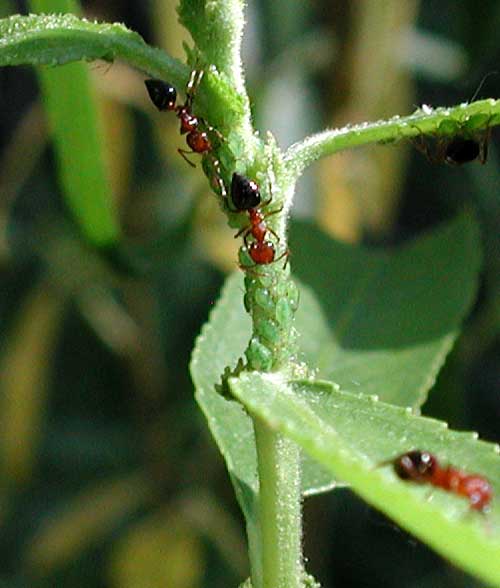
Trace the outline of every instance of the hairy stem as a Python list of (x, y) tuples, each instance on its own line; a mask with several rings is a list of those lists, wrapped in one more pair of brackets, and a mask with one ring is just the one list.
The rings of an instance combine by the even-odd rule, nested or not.
[(270, 429), (261, 419), (255, 418), (254, 425), (258, 457), (258, 468), (260, 484), (259, 503), (259, 513), (262, 555), (262, 585), (253, 588), (300, 588), (303, 570), (301, 549), (302, 533), (300, 482), (300, 454), (298, 446), (292, 441)]
[[(289, 373), (295, 350), (294, 314), (298, 303), (297, 289), (290, 279), (290, 269), (287, 264), (286, 218), (293, 192), (293, 182), (287, 182), (283, 175), (287, 170), (282, 164), (281, 155), (271, 136), (265, 145), (256, 136), (253, 129), (241, 64), (240, 51), (244, 20), (242, 0), (182, 0), (179, 9), (181, 21), (190, 32), (196, 44), (197, 59), (215, 68), (207, 81), (212, 91), (229, 83), (227, 96), (206, 105), (208, 120), (227, 136), (217, 149), (220, 172), (226, 182), (230, 182), (234, 168), (258, 183), (262, 194), (263, 225), (268, 229), (264, 240), (271, 241), (275, 249), (275, 261), (268, 264), (255, 264), (246, 247), (257, 242), (256, 236), (243, 241), (239, 256), (240, 266), (245, 272), (245, 306), (252, 319), (253, 333), (246, 352), (248, 370)], [(301, 536), (300, 452), (296, 444), (273, 432), (263, 421), (254, 421), (259, 479), (258, 537), (261, 545), (251, 545), (250, 552), (253, 588), (300, 588), (302, 569)], [(236, 213), (224, 197), (221, 203), (231, 223), (243, 230), (242, 236), (248, 235), (249, 216), (245, 210)], [(209, 166), (205, 170), (213, 180), (213, 171)]]
[[(450, 135), (458, 135), (463, 128), (470, 134), (480, 132), (500, 123), (500, 100), (487, 99), (468, 104), (464, 104), (450, 108), (433, 108), (424, 106), (411, 115), (404, 117), (397, 116), (389, 119), (329, 130), (311, 136), (291, 146), (285, 155), (284, 162), (288, 169), (290, 176), (297, 179), (310, 164), (319, 159), (344, 150), (375, 143), (390, 143), (407, 138), (412, 138), (423, 135), (433, 135), (436, 139), (442, 135), (441, 128), (451, 128)], [(469, 121), (476, 123), (473, 128), (468, 125)]]

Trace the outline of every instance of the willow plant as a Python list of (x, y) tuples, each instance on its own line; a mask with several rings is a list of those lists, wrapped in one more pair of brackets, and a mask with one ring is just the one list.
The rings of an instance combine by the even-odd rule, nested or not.
[[(480, 261), (478, 229), (472, 217), (464, 214), (438, 230), (400, 248), (386, 251), (352, 248), (336, 243), (311, 227), (296, 230), (294, 254), (288, 259), (287, 223), (297, 181), (306, 168), (319, 159), (360, 146), (412, 140), (423, 146), (428, 139), (440, 148), (458, 139), (483, 147), (489, 129), (500, 122), (500, 101), (487, 99), (447, 108), (422, 108), (408, 116), (327, 130), (304, 139), (283, 152), (269, 132), (264, 138), (255, 133), (240, 54), (245, 9), (242, 0), (181, 0), (177, 13), (194, 40), (183, 63), (146, 44), (139, 35), (120, 24), (90, 22), (73, 14), (15, 15), (0, 21), (0, 65), (38, 65), (48, 111), (53, 123), (62, 184), (70, 207), (85, 239), (98, 247), (112, 247), (120, 243), (120, 232), (110, 204), (111, 193), (101, 173), (94, 168), (85, 184), (75, 169), (98, 144), (87, 141), (93, 125), (88, 105), (92, 98), (85, 76), (77, 69), (72, 83), (54, 79), (59, 65), (85, 60), (123, 61), (150, 78), (166, 80), (182, 92), (194, 68), (205, 72), (192, 105), (194, 113), (217, 131), (212, 150), (203, 156), (203, 168), (230, 226), (243, 234), (238, 261), (241, 270), (228, 278), (218, 302), (195, 345), (190, 366), (196, 398), (225, 462), (246, 522), (251, 576), (243, 585), (255, 588), (295, 588), (318, 585), (305, 571), (302, 550), (302, 498), (344, 485), (457, 565), (487, 582), (500, 586), (500, 508), (494, 498), (488, 515), (470, 512), (468, 500), (438, 489), (428, 501), (428, 489), (400, 480), (387, 460), (410, 449), (425, 449), (467, 471), (480, 472), (500, 495), (499, 447), (479, 440), (474, 433), (450, 431), (444, 422), (417, 416), (475, 297)], [(267, 236), (276, 252), (274, 263), (255, 263), (247, 248), (256, 240), (248, 233), (249, 217), (246, 210), (234, 210), (229, 193), (234, 171), (258, 185)], [(87, 118), (81, 153), (68, 151), (65, 139), (70, 101), (74, 119)], [(32, 9), (41, 11), (54, 4), (33, 0)], [(78, 89), (63, 100), (57, 98), (68, 86)], [(68, 0), (59, 11), (73, 8)], [(75, 100), (82, 104), (75, 112)]]

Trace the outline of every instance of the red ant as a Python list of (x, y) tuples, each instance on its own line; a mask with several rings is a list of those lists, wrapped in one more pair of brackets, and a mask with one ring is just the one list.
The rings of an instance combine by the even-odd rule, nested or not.
[[(272, 241), (266, 239), (268, 233), (272, 233), (279, 242), (279, 237), (274, 230), (267, 226), (265, 219), (272, 215), (280, 212), (282, 207), (265, 214), (260, 210), (261, 200), (261, 196), (259, 187), (255, 182), (234, 171), (232, 178), (231, 187), (231, 199), (236, 211), (242, 212), (244, 211), (248, 212), (250, 225), (240, 230), (235, 236), (236, 238), (242, 235), (247, 250), (254, 263), (258, 265), (266, 265), (272, 263), (281, 259), (289, 254), (288, 249), (276, 259), (276, 250)], [(261, 205), (266, 206), (271, 202), (271, 198)], [(248, 240), (251, 235), (254, 239), (250, 244)]]
[(419, 450), (412, 450), (382, 464), (392, 463), (395, 471), (399, 478), (422, 484), (426, 483), (468, 498), (471, 510), (486, 512), (489, 508), (493, 495), (493, 490), (487, 479), (478, 474), (469, 474), (450, 465), (442, 467), (435, 456), (428, 452)]
[[(214, 127), (208, 126), (204, 120), (193, 115), (192, 106), (195, 94), (204, 74), (204, 70), (193, 70), (186, 88), (186, 99), (184, 104), (176, 105), (177, 91), (174, 86), (165, 81), (157, 79), (146, 79), (145, 84), (150, 98), (159, 111), (174, 111), (180, 122), (180, 134), (186, 134), (186, 141), (191, 150), (176, 149), (190, 166), (195, 167), (195, 164), (186, 157), (192, 153), (207, 154), (213, 152), (213, 146), (209, 136), (210, 132), (215, 133), (220, 139), (224, 138)], [(216, 158), (212, 157), (212, 161), (216, 175), (216, 179), (223, 197), (226, 197), (226, 190), (221, 178), (220, 163)], [(200, 124), (207, 130), (199, 130)]]

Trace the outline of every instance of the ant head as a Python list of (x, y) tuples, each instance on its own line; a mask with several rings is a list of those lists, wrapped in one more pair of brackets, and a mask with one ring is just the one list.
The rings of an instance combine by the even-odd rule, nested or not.
[(243, 211), (255, 208), (261, 204), (261, 196), (259, 187), (255, 182), (236, 172), (234, 172), (232, 177), (231, 186), (231, 200), (233, 204), (238, 211)]
[(438, 466), (437, 460), (433, 455), (428, 452), (418, 450), (414, 450), (398, 456), (394, 462), (394, 467), (397, 475), (402, 479), (410, 479), (417, 482), (428, 480), (433, 474)]
[(144, 81), (151, 100), (158, 110), (162, 111), (169, 110), (174, 110), (177, 97), (177, 91), (172, 85), (167, 82), (157, 79), (148, 79)]

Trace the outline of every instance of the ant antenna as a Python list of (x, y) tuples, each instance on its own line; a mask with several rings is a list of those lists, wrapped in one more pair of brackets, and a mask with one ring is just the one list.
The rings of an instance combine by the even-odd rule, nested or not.
[(477, 88), (472, 97), (470, 98), (469, 103), (473, 102), (477, 97), (483, 86), (485, 82), (490, 76), (494, 75), (498, 75), (499, 71), (491, 71), (484, 75)]

